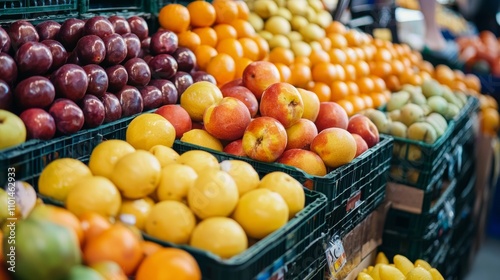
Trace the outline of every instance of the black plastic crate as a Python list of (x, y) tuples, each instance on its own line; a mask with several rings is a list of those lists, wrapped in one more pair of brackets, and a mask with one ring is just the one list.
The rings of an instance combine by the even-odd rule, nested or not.
[(461, 220), (470, 217), (472, 214), (476, 196), (475, 191), (476, 175), (475, 166), (471, 164), (468, 171), (464, 172), (464, 176), (461, 176), (457, 184), (457, 188), (455, 192), (456, 199), (455, 212), (455, 223), (457, 223)]
[(443, 193), (435, 203), (429, 202), (431, 205), (428, 211), (417, 214), (392, 208), (388, 212), (385, 225), (385, 232), (416, 238), (425, 237), (429, 239), (438, 237), (449, 231), (453, 224), (455, 213), (455, 205), (456, 201), (455, 196), (455, 192), (457, 180), (454, 180), (448, 184)]
[(112, 15), (120, 15), (124, 16), (137, 15), (139, 16), (150, 15), (149, 6), (149, 1), (141, 0), (78, 0), (82, 2), (81, 3), (79, 9), (80, 14), (82, 18), (86, 18), (97, 15), (101, 15), (105, 16)]
[(259, 241), (244, 252), (230, 259), (222, 259), (214, 254), (185, 245), (177, 245), (156, 239), (144, 233), (144, 239), (158, 243), (164, 246), (181, 248), (189, 252), (198, 261), (204, 280), (227, 279), (252, 280), (257, 279), (268, 279), (274, 275), (287, 273), (288, 264), (299, 261), (298, 265), (305, 264), (301, 269), (300, 278), (306, 274), (313, 274), (319, 267), (320, 261), (307, 262), (307, 260), (316, 258), (316, 244), (324, 239), (326, 198), (323, 194), (305, 189), (306, 197), (306, 207), (289, 221), (286, 225)]
[(466, 103), (454, 120), (455, 124), (454, 129), (452, 136), (452, 145), (462, 145), (469, 140), (474, 136), (474, 132), (472, 128), (472, 123), (474, 116), (478, 113), (479, 109), (479, 99), (473, 96), (469, 96)]
[(26, 20), (36, 24), (42, 21), (47, 20), (63, 21), (69, 18), (78, 16), (78, 12), (79, 0), (0, 0), (0, 25), (5, 26), (17, 20)]

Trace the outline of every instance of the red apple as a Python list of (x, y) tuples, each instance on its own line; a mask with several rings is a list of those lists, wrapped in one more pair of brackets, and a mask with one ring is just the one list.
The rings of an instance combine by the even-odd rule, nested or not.
[(323, 176), (327, 174), (327, 170), (325, 165), (321, 157), (312, 151), (300, 149), (291, 149), (283, 152), (282, 156), (276, 162), (280, 163), (298, 168), (311, 175), (318, 176)]
[(19, 117), (21, 118), (26, 127), (28, 139), (34, 139), (49, 140), (53, 138), (56, 132), (56, 125), (53, 117), (46, 111), (42, 109), (36, 108), (31, 108), (21, 113)]
[(221, 101), (208, 107), (204, 112), (203, 121), (206, 131), (208, 132), (218, 139), (232, 141), (241, 138), (251, 120), (251, 116), (249, 110), (243, 102), (233, 97), (224, 97)]
[(357, 146), (355, 158), (362, 154), (363, 153), (367, 150), (368, 150), (368, 146), (366, 142), (360, 135), (353, 133), (351, 133), (354, 138), (356, 142), (356, 146)]
[(365, 141), (369, 149), (378, 143), (380, 139), (378, 130), (376, 126), (369, 118), (365, 116), (360, 114), (356, 114), (349, 119), (347, 130), (351, 133), (360, 135)]
[(288, 140), (286, 149), (302, 149), (309, 150), (312, 140), (317, 136), (318, 132), (315, 123), (307, 119), (300, 119), (297, 123), (286, 129), (287, 135)]
[(245, 151), (243, 149), (242, 139), (238, 139), (238, 140), (233, 141), (228, 144), (224, 147), (223, 152), (234, 155), (244, 157), (246, 157)]
[(256, 61), (249, 64), (244, 70), (242, 75), (242, 79), (243, 85), (249, 89), (255, 96), (259, 101), (264, 90), (269, 86), (273, 84), (281, 81), (281, 77), (278, 69), (273, 63), (265, 61)]
[(272, 117), (276, 119), (286, 128), (290, 127), (301, 119), (304, 111), (304, 105), (299, 91), (292, 85), (288, 83), (275, 83), (266, 88), (262, 94), (260, 102), (259, 110), (262, 116)]
[(242, 140), (243, 148), (247, 156), (255, 160), (266, 162), (273, 162), (281, 156), (285, 149), (287, 144), (287, 138), (286, 131), (282, 124), (274, 118), (268, 117), (260, 117), (252, 120), (245, 131)]
[(171, 104), (169, 105), (165, 105), (157, 109), (154, 113), (161, 115), (165, 118), (174, 126), (176, 133), (176, 139), (180, 139), (184, 133), (192, 129), (192, 124), (191, 119), (189, 115), (185, 109), (178, 105)]
[(319, 112), (315, 123), (319, 132), (320, 132), (327, 128), (337, 127), (338, 128), (347, 129), (348, 124), (349, 120), (345, 109), (338, 104), (334, 102), (321, 102)]
[(259, 108), (259, 104), (256, 98), (252, 93), (250, 90), (245, 87), (241, 86), (231, 86), (233, 87), (229, 87), (221, 88), (221, 90), (223, 97), (233, 97), (238, 99), (244, 103), (250, 112), (251, 116), (254, 117), (257, 113)]

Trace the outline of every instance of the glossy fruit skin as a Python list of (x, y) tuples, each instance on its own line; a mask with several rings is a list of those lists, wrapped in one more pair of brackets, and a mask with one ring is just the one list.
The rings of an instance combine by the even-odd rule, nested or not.
[(84, 117), (83, 112), (76, 103), (68, 99), (61, 98), (55, 100), (49, 110), (49, 114), (55, 119), (56, 127), (58, 132), (66, 135), (75, 133), (83, 127), (84, 123)]
[(57, 96), (69, 99), (76, 102), (82, 99), (86, 92), (88, 87), (88, 79), (87, 74), (83, 68), (77, 65), (73, 64), (65, 64), (57, 70), (51, 75), (51, 81), (55, 88)]
[(101, 98), (100, 98), (104, 106), (105, 112), (105, 114), (104, 123), (108, 123), (119, 119), (122, 117), (122, 108), (119, 100), (116, 95), (112, 94), (113, 93), (105, 92)]
[(90, 64), (83, 66), (83, 68), (87, 75), (88, 79), (88, 85), (87, 89), (86, 94), (91, 94), (100, 97), (107, 91), (109, 83), (108, 77), (105, 70), (100, 66), (96, 64)]
[(26, 110), (20, 114), (20, 117), (23, 121), (26, 127), (27, 131), (27, 139), (34, 139), (49, 140), (53, 138), (56, 132), (56, 127), (55, 122), (53, 118), (49, 113), (42, 109), (36, 108), (33, 108)]
[(85, 35), (78, 41), (75, 49), (77, 53), (78, 58), (81, 64), (85, 65), (88, 64), (99, 64), (105, 60), (106, 54), (106, 47), (104, 42), (99, 36), (95, 35)]
[(128, 75), (128, 84), (134, 86), (145, 86), (150, 82), (151, 78), (151, 72), (149, 67), (147, 63), (143, 59), (139, 58), (134, 58), (127, 61), (124, 66), (127, 71)]
[(27, 42), (39, 42), (39, 36), (35, 28), (32, 24), (28, 22), (23, 20), (19, 20), (11, 24), (8, 30), (8, 34), (10, 38), (11, 46), (15, 52), (23, 44)]
[(114, 65), (119, 64), (124, 61), (127, 56), (127, 47), (126, 42), (121, 35), (115, 33), (106, 36), (102, 38), (105, 45), (106, 56), (103, 62), (108, 65)]
[(11, 85), (16, 81), (18, 74), (18, 69), (17, 65), (15, 61), (11, 56), (6, 53), (0, 53), (0, 76), (2, 80)]
[(138, 36), (140, 40), (141, 40), (145, 39), (148, 35), (149, 34), (149, 30), (147, 22), (142, 17), (136, 16), (132, 16), (127, 19), (127, 20), (130, 26), (131, 32)]
[(178, 63), (172, 55), (166, 54), (160, 54), (151, 58), (148, 64), (151, 70), (152, 76), (153, 78), (168, 79), (172, 78), (177, 72), (178, 68)]
[(5, 110), (12, 111), (13, 99), (13, 92), (10, 87), (8, 83), (2, 80), (0, 80), (0, 110)]
[(149, 84), (150, 85), (157, 87), (162, 93), (163, 97), (163, 101), (162, 105), (175, 104), (176, 104), (179, 98), (179, 95), (177, 89), (174, 84), (171, 81), (163, 79), (154, 79), (156, 80), (151, 80)]
[(61, 43), (55, 40), (51, 39), (47, 39), (42, 41), (41, 42), (41, 43), (47, 46), (51, 52), (52, 56), (52, 64), (50, 68), (49, 67), (49, 72), (57, 70), (60, 67), (65, 64), (68, 58), (68, 53), (64, 47)]
[(21, 46), (18, 49), (15, 56), (15, 61), (17, 62), (18, 70), (21, 74), (26, 76), (39, 75), (43, 75), (51, 68), (53, 61), (52, 53), (50, 49), (44, 44), (37, 42), (30, 42), (25, 43)]
[(133, 58), (139, 57), (139, 55), (141, 51), (141, 42), (137, 36), (138, 35), (136, 35), (132, 33), (128, 33), (128, 34), (121, 35), (124, 40), (126, 45), (126, 56), (125, 61), (126, 61)]
[(49, 39), (53, 40), (57, 40), (56, 39), (60, 30), (61, 26), (58, 22), (50, 20), (39, 23), (35, 27), (35, 28), (39, 36), (39, 40), (41, 41)]
[(116, 92), (120, 90), (127, 84), (128, 80), (128, 75), (127, 71), (125, 67), (121, 65), (114, 65), (116, 66), (111, 66), (105, 69), (108, 77), (108, 91), (112, 92)]
[(203, 71), (195, 71), (191, 73), (192, 79), (193, 77), (193, 82), (206, 81), (210, 82), (214, 84), (218, 84), (217, 83), (214, 77), (211, 75)]
[(61, 25), (57, 38), (57, 40), (63, 44), (67, 51), (72, 51), (76, 46), (79, 39), (83, 36), (84, 32), (84, 27), (85, 23), (83, 20), (71, 18), (64, 21)]
[(127, 20), (123, 17), (114, 15), (115, 16), (110, 16), (108, 19), (111, 23), (113, 26), (115, 33), (122, 35), (129, 33), (131, 33), (130, 25), (129, 24)]
[(11, 45), (11, 40), (6, 30), (1, 27), (0, 28), (0, 52), (8, 53), (10, 51)]
[(114, 33), (114, 28), (112, 24), (106, 17), (102, 16), (95, 16), (87, 20), (84, 26), (84, 35), (95, 35), (101, 38), (103, 38)]
[(178, 47), (178, 37), (174, 32), (168, 31), (162, 30), (164, 31), (159, 31), (154, 34), (151, 38), (150, 46), (150, 50), (153, 55), (164, 54), (173, 54)]
[(188, 72), (188, 73), (192, 71), (196, 65), (196, 57), (194, 53), (188, 48), (182, 47), (178, 47), (173, 54), (174, 59), (178, 62), (178, 69), (179, 71)]
[(139, 88), (143, 101), (144, 110), (149, 110), (154, 109), (160, 107), (163, 103), (163, 94), (161, 90), (154, 86), (149, 85)]
[(137, 88), (132, 86), (126, 85), (116, 94), (120, 102), (122, 109), (122, 117), (131, 116), (142, 112), (144, 107), (143, 104), (143, 100), (140, 92)]
[(86, 94), (80, 102), (80, 108), (82, 109), (84, 117), (84, 123), (85, 127), (89, 128), (93, 128), (99, 126), (104, 122), (105, 116), (105, 108), (103, 103), (95, 96), (90, 94)]
[(177, 89), (179, 95), (183, 95), (181, 94), (190, 86), (194, 83), (193, 79), (190, 74), (186, 72), (178, 71), (174, 76), (174, 77), (170, 79), (174, 84)]
[(16, 105), (23, 109), (36, 108), (45, 108), (52, 104), (54, 100), (55, 96), (55, 90), (54, 86), (49, 79), (42, 76), (32, 76), (26, 79), (25, 79), (18, 84), (15, 89), (14, 94), (16, 101)]

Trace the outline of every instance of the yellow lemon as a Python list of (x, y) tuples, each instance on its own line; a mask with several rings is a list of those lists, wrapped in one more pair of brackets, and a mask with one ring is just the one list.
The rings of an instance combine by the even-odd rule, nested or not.
[(248, 240), (244, 230), (242, 228), (237, 222), (230, 218), (224, 217), (213, 217), (201, 221), (195, 228), (192, 233), (190, 244), (191, 246), (214, 253), (222, 258), (230, 258), (246, 250), (248, 246)]
[(410, 270), (406, 276), (406, 280), (433, 280), (431, 273), (424, 268), (422, 267), (416, 267), (411, 270)]
[(140, 149), (148, 151), (155, 145), (163, 145), (171, 148), (174, 142), (176, 134), (174, 126), (165, 118), (159, 114), (149, 113), (145, 113), (134, 118), (130, 123), (126, 131), (126, 141), (132, 145), (136, 149)]
[(357, 280), (373, 280), (373, 278), (368, 274), (364, 272), (360, 272), (357, 277)]
[(183, 203), (176, 201), (162, 201), (153, 206), (146, 221), (145, 229), (146, 233), (161, 240), (178, 244), (187, 244), (196, 225), (196, 220), (191, 210)]
[(225, 160), (220, 163), (220, 169), (228, 173), (235, 181), (238, 188), (240, 198), (244, 194), (249, 191), (257, 188), (259, 184), (260, 180), (259, 175), (252, 165), (244, 161), (238, 160)]
[(412, 262), (407, 258), (404, 256), (398, 254), (393, 257), (393, 261), (397, 269), (398, 269), (406, 276), (408, 272), (414, 268), (414, 266)]
[(174, 163), (162, 168), (160, 176), (160, 182), (156, 191), (158, 199), (161, 201), (166, 200), (170, 200), (183, 201), (187, 196), (189, 190), (193, 185), (198, 176), (191, 166)]
[(371, 272), (369, 269), (369, 273), (371, 277), (375, 280), (382, 280), (382, 278), (380, 276), (380, 267), (384, 264), (377, 264), (372, 268)]
[(208, 152), (200, 150), (191, 150), (181, 154), (179, 158), (177, 159), (177, 163), (187, 165), (191, 167), (198, 173), (202, 172), (209, 169), (219, 170), (220, 166), (218, 161), (216, 157)]
[(119, 212), (122, 202), (120, 194), (118, 190), (110, 180), (101, 176), (89, 176), (79, 180), (68, 193), (65, 203), (66, 208), (77, 216), (79, 216), (87, 212), (95, 212), (105, 217), (115, 217)]
[(186, 89), (183, 93), (180, 98), (180, 105), (186, 110), (193, 121), (197, 121), (199, 122), (203, 120), (203, 115), (206, 109), (210, 106), (217, 103), (222, 100), (223, 96), (219, 88), (214, 84), (210, 82), (205, 81), (201, 81), (193, 84)]
[(297, 213), (303, 209), (305, 205), (305, 195), (303, 185), (295, 179), (289, 175), (283, 172), (276, 171), (267, 174), (260, 180), (259, 188), (265, 188), (277, 193), (281, 195), (284, 199), (287, 204), (289, 211), (289, 219), (294, 217)]
[(402, 272), (395, 267), (389, 265), (383, 264), (381, 264), (379, 269), (379, 273), (380, 279), (387, 280), (405, 280), (405, 277)]
[(144, 230), (145, 222), (151, 210), (155, 203), (152, 199), (148, 197), (132, 200), (126, 200), (122, 201), (121, 208), (119, 212), (120, 217), (125, 220), (132, 216), (133, 222), (132, 224), (140, 230)]
[(134, 147), (125, 141), (116, 139), (110, 139), (102, 142), (95, 147), (91, 153), (88, 165), (94, 176), (103, 176), (109, 178), (117, 161), (123, 156), (130, 153), (135, 151)]
[(134, 152), (123, 156), (116, 164), (111, 177), (112, 181), (121, 192), (125, 198), (136, 199), (147, 196), (155, 191), (158, 185), (160, 179), (161, 165), (154, 155), (146, 151), (138, 150)]
[(268, 189), (260, 188), (248, 192), (242, 196), (234, 212), (233, 217), (243, 228), (249, 237), (259, 239), (263, 238), (285, 225), (287, 223), (289, 212), (287, 204), (281, 195)]
[(38, 191), (43, 195), (64, 202), (68, 193), (80, 179), (92, 176), (92, 172), (85, 164), (78, 160), (69, 158), (60, 158), (62, 159), (57, 159), (49, 163), (41, 172), (38, 182)]
[(389, 261), (385, 254), (383, 252), (379, 252), (376, 257), (375, 263), (378, 264), (389, 264)]
[(432, 280), (444, 280), (444, 278), (438, 270), (434, 268), (431, 268), (429, 271), (432, 277)]
[(198, 172), (198, 177), (188, 193), (187, 201), (190, 208), (198, 218), (203, 219), (216, 216), (223, 217), (228, 216), (232, 213), (236, 206), (239, 198), (238, 189), (234, 180), (228, 173), (220, 170), (209, 170), (199, 173)]
[(179, 158), (179, 154), (173, 149), (169, 147), (162, 145), (155, 145), (148, 151), (151, 153), (158, 159), (162, 168), (167, 165), (173, 163), (175, 163), (178, 158)]
[(421, 259), (417, 259), (414, 264), (415, 267), (422, 267), (427, 270), (433, 269), (432, 268), (432, 266), (426, 261)]
[(180, 139), (180, 141), (200, 146), (206, 148), (218, 151), (223, 151), (223, 146), (220, 140), (216, 138), (210, 134), (206, 131), (201, 129), (192, 129), (192, 130), (185, 132)]

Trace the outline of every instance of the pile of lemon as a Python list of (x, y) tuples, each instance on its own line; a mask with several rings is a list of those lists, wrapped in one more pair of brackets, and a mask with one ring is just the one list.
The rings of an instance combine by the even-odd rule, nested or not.
[(147, 113), (134, 118), (126, 130), (126, 140), (107, 140), (97, 145), (90, 155), (88, 165), (76, 159), (66, 158), (57, 159), (48, 164), (39, 177), (38, 186), (40, 194), (62, 202), (68, 210), (78, 216), (94, 211), (107, 218), (119, 219), (160, 240), (177, 244), (187, 244), (197, 248), (209, 251), (223, 258), (229, 258), (245, 251), (252, 242), (263, 238), (282, 227), (306, 206), (303, 185), (285, 172), (271, 172), (260, 178), (256, 170), (247, 162), (236, 160), (227, 160), (219, 162), (215, 156), (203, 150), (192, 150), (180, 154), (171, 148), (173, 144), (172, 131), (167, 120), (158, 114)]
[(395, 255), (393, 258), (393, 264), (390, 264), (388, 259), (383, 252), (379, 252), (376, 258), (375, 266), (370, 266), (358, 274), (357, 280), (444, 280), (444, 278), (437, 269), (433, 268), (429, 263), (421, 259), (416, 260), (413, 264), (407, 257), (400, 255)]

